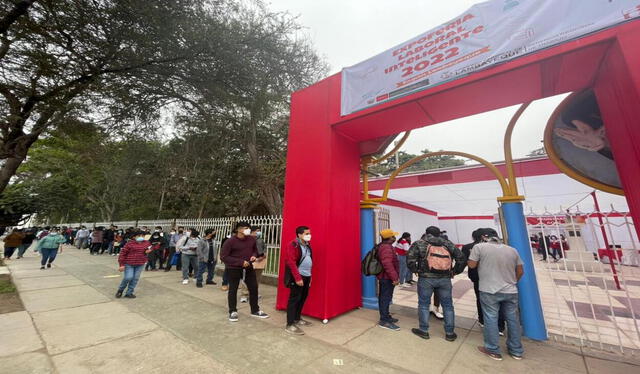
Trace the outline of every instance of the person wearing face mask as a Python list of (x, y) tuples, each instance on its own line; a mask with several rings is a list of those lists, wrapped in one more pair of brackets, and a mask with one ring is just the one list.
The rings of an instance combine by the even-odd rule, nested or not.
[(42, 257), (41, 262), (41, 270), (45, 270), (45, 264), (47, 268), (50, 268), (58, 253), (62, 253), (62, 245), (65, 241), (65, 238), (61, 235), (59, 233), (58, 229), (54, 227), (50, 231), (48, 235), (39, 240), (37, 247), (37, 249), (41, 254)]
[(400, 269), (398, 256), (393, 246), (393, 244), (399, 234), (390, 229), (384, 229), (379, 233), (382, 240), (378, 247), (378, 258), (383, 269), (381, 273), (376, 276), (379, 284), (379, 309), (380, 319), (378, 325), (379, 327), (395, 331), (399, 331), (400, 327), (395, 324), (399, 321), (392, 317), (389, 312), (389, 307), (392, 301), (395, 286), (399, 285), (400, 275)]
[(196, 277), (196, 285), (198, 288), (202, 288), (203, 275), (206, 270), (207, 273), (206, 285), (217, 285), (213, 280), (216, 262), (217, 262), (217, 251), (215, 238), (216, 232), (210, 228), (205, 230), (205, 236), (204, 245), (199, 246), (197, 254), (198, 260), (198, 269)]
[[(266, 245), (262, 237), (261, 226), (252, 226), (251, 229), (251, 236), (256, 237), (256, 245), (258, 249), (258, 259), (253, 263), (253, 267), (256, 273), (256, 281), (258, 285), (261, 283), (262, 275), (263, 271), (267, 264), (266, 259)], [(242, 289), (242, 293), (241, 302), (243, 303), (247, 302), (249, 293), (246, 284)], [(259, 294), (258, 299), (262, 298)]]
[(198, 247), (204, 245), (202, 240), (199, 237), (199, 232), (193, 228), (189, 228), (184, 234), (186, 234), (178, 241), (176, 249), (181, 252), (182, 272), (183, 279), (182, 284), (187, 285), (189, 282), (189, 275), (190, 269), (198, 269), (197, 258), (197, 253)]
[(133, 292), (139, 280), (140, 276), (147, 261), (147, 256), (151, 251), (151, 243), (144, 239), (145, 233), (140, 231), (133, 232), (132, 239), (122, 249), (118, 257), (119, 267), (119, 272), (124, 272), (124, 276), (119, 286), (116, 294), (116, 298), (120, 298), (126, 289), (125, 298), (136, 298)]
[(285, 332), (296, 335), (303, 335), (304, 333), (299, 326), (309, 326), (311, 323), (301, 318), (301, 313), (308, 295), (311, 282), (312, 266), (311, 232), (308, 226), (300, 226), (296, 228), (296, 238), (286, 246), (285, 271), (284, 281), (286, 287), (290, 288), (290, 292), (287, 307), (287, 322)]
[(159, 269), (163, 269), (164, 262), (163, 261), (163, 253), (166, 246), (166, 243), (164, 235), (162, 231), (162, 227), (156, 226), (149, 240), (152, 246), (152, 250), (148, 256), (148, 262), (145, 270), (157, 271), (156, 264), (159, 264)]
[[(184, 227), (179, 227), (176, 229), (172, 229), (169, 235), (169, 240), (167, 254), (165, 261), (166, 261), (165, 271), (167, 272), (171, 270), (173, 257), (178, 252), (176, 247), (178, 241), (182, 238), (184, 231)], [(181, 269), (181, 260), (179, 257), (175, 267), (179, 272)]]
[(221, 261), (225, 263), (229, 282), (228, 300), (229, 312), (229, 321), (234, 322), (238, 322), (237, 303), (237, 293), (239, 284), (243, 276), (244, 269), (244, 279), (249, 291), (249, 300), (251, 311), (251, 316), (258, 318), (269, 318), (268, 314), (260, 310), (258, 303), (258, 285), (256, 281), (256, 274), (252, 264), (257, 260), (259, 256), (255, 237), (251, 236), (251, 227), (249, 223), (245, 222), (237, 222), (235, 229), (235, 235), (225, 241), (221, 253)]

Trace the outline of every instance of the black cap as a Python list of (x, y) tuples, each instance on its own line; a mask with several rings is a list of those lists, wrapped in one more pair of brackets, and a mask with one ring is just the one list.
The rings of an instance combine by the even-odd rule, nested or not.
[(426, 233), (436, 237), (439, 237), (441, 233), (440, 229), (438, 227), (434, 226), (430, 226), (426, 228)]

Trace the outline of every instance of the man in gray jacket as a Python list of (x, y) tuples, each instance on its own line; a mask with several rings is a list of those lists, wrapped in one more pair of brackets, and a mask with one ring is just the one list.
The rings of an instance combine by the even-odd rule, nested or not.
[(203, 282), (203, 274), (206, 270), (207, 274), (206, 284), (211, 285), (217, 285), (213, 280), (218, 253), (218, 243), (214, 240), (216, 234), (213, 229), (210, 228), (205, 230), (205, 237), (203, 241), (204, 245), (198, 247), (197, 253), (198, 263), (198, 268), (196, 278), (196, 286), (199, 288), (203, 287), (202, 280)]
[[(419, 329), (413, 328), (411, 332), (424, 339), (429, 339), (429, 305), (433, 293), (437, 291), (444, 313), (445, 327), (445, 337), (447, 341), (455, 341), (457, 337), (454, 331), (455, 325), (455, 316), (452, 297), (452, 279), (454, 275), (459, 274), (465, 269), (466, 259), (463, 253), (451, 242), (441, 237), (440, 228), (433, 226), (429, 226), (422, 238), (411, 245), (407, 255), (407, 264), (412, 273), (418, 273), (419, 277), (418, 285), (419, 313)], [(455, 259), (455, 266), (452, 264)]]
[(197, 257), (198, 247), (202, 252), (205, 245), (203, 240), (199, 237), (199, 233), (196, 229), (192, 228), (187, 231), (188, 235), (183, 236), (177, 243), (176, 247), (181, 253), (183, 282), (181, 283), (185, 285), (189, 283), (189, 269), (190, 265), (196, 272), (198, 268)]

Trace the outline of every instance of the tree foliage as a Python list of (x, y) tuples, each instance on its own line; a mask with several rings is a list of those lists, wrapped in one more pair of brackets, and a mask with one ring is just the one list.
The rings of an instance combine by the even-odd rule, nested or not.
[[(465, 165), (465, 160), (449, 155), (439, 155), (441, 156), (428, 157), (415, 163), (403, 170), (403, 173), (407, 173), (428, 170)], [(398, 151), (397, 165), (396, 162), (396, 158), (392, 157), (380, 163), (369, 168), (371, 172), (382, 175), (388, 175), (394, 172), (398, 167), (414, 158), (420, 156), (402, 151)], [(427, 149), (426, 149), (421, 151), (421, 155), (433, 152)]]
[[(0, 0), (0, 194), (0, 207), (15, 208), (2, 191), (32, 195), (40, 213), (51, 217), (76, 217), (89, 211), (103, 219), (167, 214), (190, 215), (210, 214), (212, 206), (233, 213), (265, 212), (274, 213), (281, 211), (289, 94), (322, 76), (327, 69), (306, 40), (298, 37), (299, 25), (287, 14), (270, 12), (260, 1), (218, 0), (51, 0), (19, 1)], [(160, 134), (172, 132), (169, 138)]]

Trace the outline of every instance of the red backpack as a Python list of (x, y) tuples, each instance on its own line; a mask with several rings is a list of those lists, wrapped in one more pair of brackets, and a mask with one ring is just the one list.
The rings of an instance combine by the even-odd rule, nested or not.
[(427, 248), (427, 253), (426, 258), (428, 271), (434, 273), (446, 274), (450, 274), (452, 269), (452, 260), (450, 252), (445, 247), (441, 246), (437, 246), (429, 244)]

